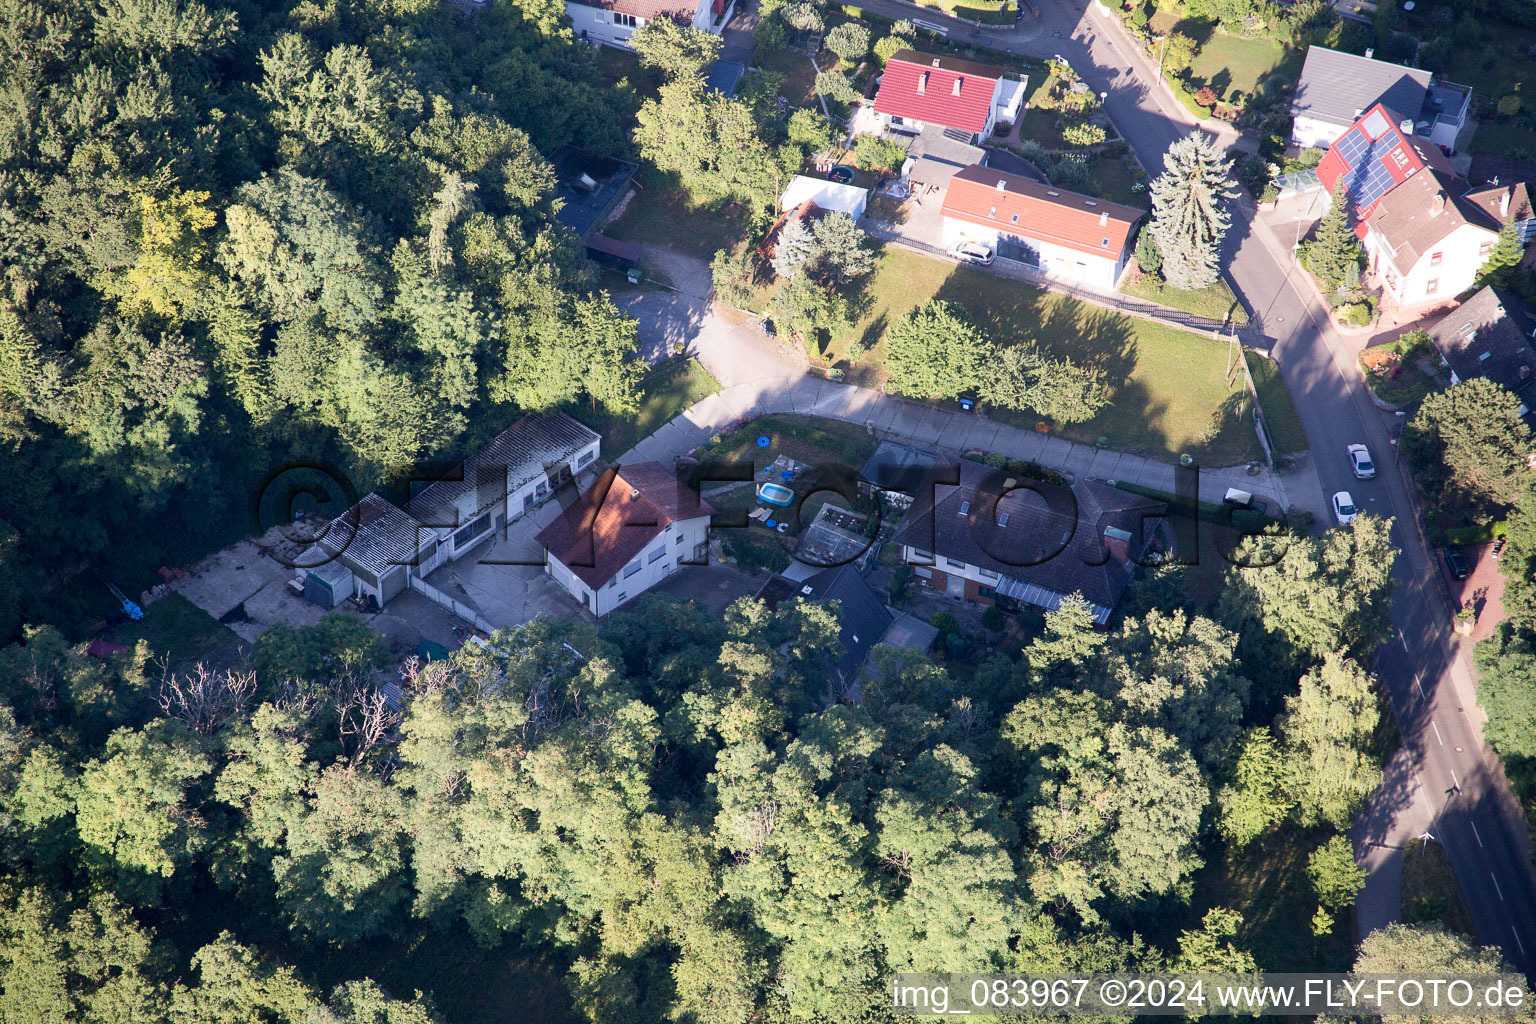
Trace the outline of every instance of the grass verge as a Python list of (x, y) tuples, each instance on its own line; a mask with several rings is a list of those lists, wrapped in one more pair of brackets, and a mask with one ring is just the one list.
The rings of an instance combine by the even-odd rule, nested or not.
[(1444, 849), (1439, 843), (1415, 839), (1410, 842), (1403, 855), (1401, 890), (1402, 904), (1402, 919), (1406, 924), (1439, 923), (1451, 930), (1469, 936), (1476, 936), (1475, 927)]
[(1248, 314), (1224, 279), (1219, 279), (1212, 285), (1199, 289), (1186, 290), (1169, 287), (1155, 275), (1143, 274), (1122, 290), (1128, 295), (1220, 322), (1230, 321), (1241, 325), (1249, 322)]
[(1277, 454), (1293, 454), (1308, 450), (1309, 444), (1305, 428), (1275, 361), (1245, 348), (1244, 352)]
[(736, 203), (717, 208), (694, 205), (687, 193), (656, 173), (642, 173), (641, 188), (630, 201), (622, 216), (602, 230), (605, 235), (619, 240), (666, 245), (708, 260), (721, 248), (732, 248), (745, 233), (748, 218)]

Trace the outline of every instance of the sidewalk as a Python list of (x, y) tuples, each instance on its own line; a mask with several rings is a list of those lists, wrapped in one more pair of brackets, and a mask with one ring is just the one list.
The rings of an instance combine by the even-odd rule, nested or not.
[[(863, 425), (872, 433), (960, 453), (976, 450), (1022, 459), (1081, 478), (1130, 483), (1167, 493), (1176, 491), (1174, 465), (1001, 424), (976, 414), (943, 410), (865, 389), (802, 375), (753, 381), (731, 386), (693, 405), (616, 460), (618, 464), (655, 460), (667, 464), (705, 444), (712, 435), (728, 430), (742, 421), (773, 413), (818, 416)], [(1199, 500), (1219, 504), (1228, 487), (1236, 487), (1262, 497), (1281, 510), (1289, 506), (1286, 477), (1263, 468), (1251, 477), (1245, 467), (1200, 467)], [(1306, 486), (1307, 464), (1293, 476), (1292, 484)]]

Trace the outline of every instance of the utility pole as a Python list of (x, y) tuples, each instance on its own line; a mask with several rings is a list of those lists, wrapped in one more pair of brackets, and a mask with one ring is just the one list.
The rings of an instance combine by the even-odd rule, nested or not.
[(1160, 48), (1156, 77), (1161, 79), (1161, 69), (1166, 49), (1166, 44), (1168, 36), (1165, 34), (1159, 38), (1162, 44)]

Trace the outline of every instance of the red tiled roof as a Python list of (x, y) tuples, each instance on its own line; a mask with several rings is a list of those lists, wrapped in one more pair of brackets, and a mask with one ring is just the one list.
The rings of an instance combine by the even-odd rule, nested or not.
[(1382, 198), (1376, 205), (1366, 223), (1377, 232), (1392, 250), (1393, 259), (1403, 273), (1408, 273), (1423, 256), (1463, 225), (1473, 225), (1492, 234), (1492, 228), (1474, 223), (1468, 216), (1477, 212), (1471, 203), (1454, 197), (1454, 186), (1431, 170), (1417, 175)]
[(711, 514), (715, 511), (669, 469), (653, 461), (610, 470), (538, 535), (537, 541), (590, 587), (599, 588), (631, 561), (671, 523)]
[(1403, 132), (1390, 111), (1379, 103), (1359, 116), (1354, 124), (1331, 145), (1318, 166), (1316, 173), (1323, 186), (1331, 193), (1340, 177), (1344, 177), (1357, 217), (1362, 220), (1370, 216), (1383, 196), (1426, 167), (1449, 173), (1449, 162), (1434, 144)]
[(1002, 69), (910, 50), (899, 50), (889, 59), (875, 101), (875, 110), (879, 113), (976, 132), (985, 130), (997, 83), (1004, 73)]
[(1118, 260), (1136, 223), (1143, 217), (1146, 211), (1041, 184), (1030, 179), (974, 164), (960, 171), (951, 179), (942, 206), (943, 215), (1060, 245), (1081, 252)]

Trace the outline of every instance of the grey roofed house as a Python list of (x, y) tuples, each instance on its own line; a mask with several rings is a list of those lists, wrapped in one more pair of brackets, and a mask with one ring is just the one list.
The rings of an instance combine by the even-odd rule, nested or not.
[[(600, 440), (599, 435), (563, 412), (527, 414), (461, 463), (458, 480), (441, 479), (431, 483), (410, 499), (408, 506), (411, 513), (424, 524), (435, 526), (451, 525), (453, 511), (458, 509), (461, 521), (467, 521), (545, 472), (547, 467), (574, 459), (581, 450)], [(460, 499), (473, 489), (480, 492), (473, 509), (466, 508)]]
[(909, 149), (908, 157), (914, 162), (906, 177), (912, 182), (937, 188), (946, 186), (954, 174), (972, 165), (986, 165), (988, 158), (988, 151), (957, 137), (955, 131), (936, 124), (927, 124)]
[(1304, 117), (1348, 127), (1364, 112), (1379, 102), (1401, 118), (1418, 118), (1429, 94), (1431, 73), (1426, 70), (1410, 68), (1313, 45), (1308, 48), (1304, 65), (1293, 94), (1292, 117)]
[(636, 170), (636, 164), (590, 153), (568, 144), (557, 149), (549, 157), (557, 178), (557, 192), (562, 202), (555, 219), (584, 239), (601, 225), (604, 218), (620, 198)]
[(883, 639), (895, 620), (895, 615), (859, 572), (850, 564), (822, 570), (804, 581), (795, 582), (776, 575), (760, 589), (757, 596), (775, 610), (781, 603), (802, 597), (809, 601), (839, 601), (840, 640), (845, 651), (829, 674), (827, 699), (834, 700), (840, 697), (856, 700), (859, 671), (873, 647)]
[(370, 574), (374, 583), (394, 566), (411, 562), (417, 555), (418, 521), (377, 494), (371, 493), (362, 498), (353, 508), (332, 520), (326, 531), (317, 541), (321, 548), (352, 570)]
[(1520, 301), (1489, 286), (1483, 288), (1464, 303), (1441, 318), (1429, 332), (1437, 348), (1449, 366), (1456, 382), (1483, 377), (1503, 386), (1522, 400), (1522, 416), (1536, 429), (1536, 395), (1532, 383), (1536, 375), (1536, 315)]
[(926, 482), (893, 540), (911, 552), (915, 566), (930, 557), (936, 571), (968, 580), (965, 596), (975, 595), (1008, 606), (1026, 605), (1053, 611), (1063, 598), (1078, 593), (1093, 606), (1096, 623), (1106, 624), (1132, 576), (1137, 562), (1157, 541), (1167, 507), (1161, 502), (1090, 480), (1062, 486), (1019, 478), (968, 460), (960, 461), (959, 486)]

